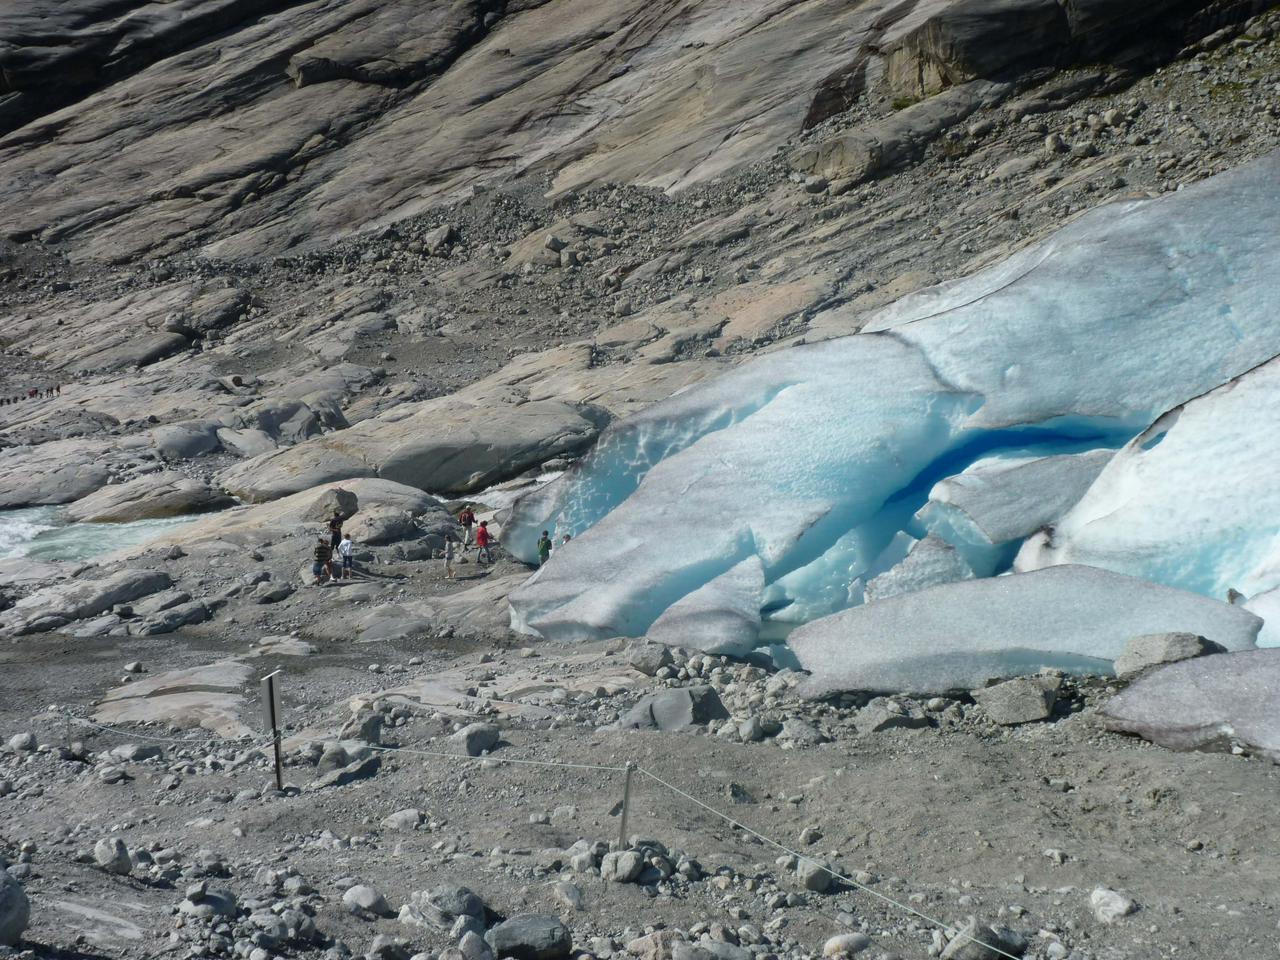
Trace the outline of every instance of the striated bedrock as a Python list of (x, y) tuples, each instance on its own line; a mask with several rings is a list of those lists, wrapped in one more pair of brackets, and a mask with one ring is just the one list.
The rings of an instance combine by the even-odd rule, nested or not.
[[(1227, 7), (1201, 0), (1166, 7), (1123, 0), (935, 0), (844, 2), (829, 0), (605, 0), (587, 5), (571, 0), (459, 0), (425, 5), (406, 0), (316, 0), (312, 2), (35, 0), (0, 10), (0, 234), (60, 243), (75, 258), (120, 261), (196, 248), (216, 256), (275, 253), (376, 227), (532, 168), (554, 172), (556, 192), (617, 181), (675, 191), (769, 156), (803, 127), (838, 112), (873, 85), (881, 98), (922, 97), (972, 81), (1077, 62), (1158, 58), (1230, 18), (1243, 19), (1258, 7), (1253, 0)], [(174, 334), (151, 345), (153, 353), (181, 346)]]
[[(1027, 521), (1054, 522), (1025, 470), (1028, 459), (1080, 456), (1086, 461), (1048, 463), (1040, 475), (1073, 486), (1074, 494), (1052, 498), (1053, 512), (1067, 512), (1099, 466), (1098, 450), (1119, 449), (1171, 408), (1216, 388), (1280, 353), (1280, 333), (1271, 310), (1280, 286), (1274, 267), (1280, 240), (1270, 225), (1280, 213), (1280, 153), (1166, 198), (1105, 206), (993, 268), (902, 300), (872, 318), (860, 335), (765, 356), (609, 427), (585, 461), (558, 481), (517, 502), (504, 530), (506, 546), (530, 561), (541, 529), (575, 537), (510, 599), (515, 628), (566, 640), (644, 634), (668, 614), (706, 627), (685, 637), (683, 644), (741, 652), (793, 626), (861, 603), (864, 583), (903, 561), (913, 544), (931, 532), (970, 555), (982, 528), (998, 538), (1028, 533)], [(947, 493), (979, 461), (1004, 455), (1017, 459), (1023, 469), (1005, 470), (1006, 496), (977, 532), (956, 523), (956, 511), (924, 509), (958, 497)], [(1006, 570), (1021, 542), (1017, 538), (989, 546), (1004, 548), (984, 574)]]

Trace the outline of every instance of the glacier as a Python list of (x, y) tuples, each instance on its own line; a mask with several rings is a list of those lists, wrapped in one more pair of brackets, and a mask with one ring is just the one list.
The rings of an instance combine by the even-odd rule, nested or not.
[(1252, 650), (1261, 620), (1243, 609), (1188, 592), (1088, 566), (1060, 565), (1030, 573), (950, 583), (867, 604), (800, 626), (788, 641), (802, 668), (811, 674), (800, 691), (813, 698), (848, 689), (929, 694), (980, 687), (985, 679), (1050, 667), (1070, 672), (1111, 673), (1111, 664), (1134, 636), (1185, 630), (1204, 636), (1231, 651)]
[(930, 536), (949, 544), (978, 577), (1005, 574), (1027, 538), (1071, 513), (1107, 473), (1114, 456), (1167, 411), (1210, 392), (1280, 354), (1280, 330), (1273, 307), (1280, 294), (1280, 153), (1164, 197), (1103, 206), (994, 267), (898, 301), (870, 318), (862, 333), (841, 339), (780, 349), (686, 390), (606, 429), (589, 455), (554, 482), (517, 501), (503, 520), (503, 542), (517, 557), (533, 562), (541, 529), (574, 538), (510, 597), (512, 628), (558, 641), (649, 635), (689, 647), (737, 655), (784, 640), (795, 627), (865, 603), (868, 583), (911, 582), (911, 550)]
[(1055, 523), (1026, 541), (1015, 560), (1015, 569), (1032, 570), (1062, 562), (1099, 566), (1225, 600), (1231, 590), (1249, 599), (1280, 587), (1280, 485), (1275, 480), (1280, 461), (1280, 359), (1273, 359), (1166, 413), (1116, 453), (1081, 499)]

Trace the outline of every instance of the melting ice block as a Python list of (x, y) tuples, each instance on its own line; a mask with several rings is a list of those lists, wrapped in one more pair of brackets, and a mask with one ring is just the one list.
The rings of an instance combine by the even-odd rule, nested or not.
[(1241, 742), (1262, 755), (1280, 764), (1280, 648), (1206, 656), (1173, 664), (1152, 672), (1109, 701), (1100, 711), (1108, 729), (1135, 734), (1170, 749), (1183, 750), (1227, 747), (1232, 739)]
[[(1043, 458), (1123, 445), (1167, 409), (1216, 387), (1280, 352), (1274, 304), (1280, 297), (1280, 159), (1278, 153), (1165, 198), (1102, 207), (992, 269), (899, 302), (871, 320), (869, 333), (768, 354), (607, 428), (589, 457), (558, 480), (517, 503), (504, 524), (504, 543), (518, 556), (532, 562), (542, 529), (573, 533), (575, 539), (511, 597), (513, 626), (557, 640), (644, 634), (686, 597), (681, 630), (712, 632), (682, 639), (687, 646), (718, 646), (720, 623), (734, 622), (733, 647), (750, 643), (740, 565), (755, 558), (763, 575), (760, 639), (770, 637), (770, 621), (801, 623), (862, 602), (860, 584), (887, 570), (895, 541), (924, 535), (915, 516), (937, 484), (1002, 451)], [(1053, 521), (1078, 489), (1078, 474), (1070, 491), (1048, 490), (1037, 520)], [(1009, 518), (992, 509), (984, 517), (1003, 533), (1030, 522), (1024, 510)]]
[(1280, 647), (1280, 589), (1275, 589), (1254, 596), (1244, 605), (1246, 609), (1263, 619), (1264, 623), (1257, 640), (1259, 647)]
[(1163, 415), (1115, 455), (1080, 501), (1047, 531), (1027, 541), (1017, 557), (1017, 570), (1032, 570), (1060, 563), (1080, 563), (1103, 567), (1224, 599), (1232, 588), (1247, 597), (1280, 587), (1280, 429), (1280, 359), (1275, 359)]
[(1069, 455), (1037, 456), (1025, 450), (981, 458), (956, 475), (939, 481), (930, 491), (928, 501), (914, 519), (937, 536), (956, 547), (978, 575), (989, 576), (1003, 563), (1006, 567), (1012, 550), (1004, 549), (1005, 544), (1017, 544), (1069, 510), (1081, 498), (1114, 453), (1111, 449), (1097, 449)]
[(1259, 619), (1241, 608), (1127, 576), (1085, 566), (1065, 565), (1031, 573), (952, 583), (875, 602), (811, 622), (792, 632), (788, 640), (802, 667), (813, 675), (800, 688), (810, 698), (851, 690), (932, 693), (978, 687), (989, 678), (1017, 675), (1051, 666), (1072, 672), (1106, 673), (1132, 637), (1145, 634), (1183, 631), (1199, 634), (1231, 650), (1251, 649), (1260, 625)]
[(866, 585), (865, 596), (867, 601), (878, 600), (928, 587), (973, 578), (974, 572), (964, 558), (954, 547), (937, 537), (931, 535), (913, 545), (905, 558), (889, 570), (871, 579)]

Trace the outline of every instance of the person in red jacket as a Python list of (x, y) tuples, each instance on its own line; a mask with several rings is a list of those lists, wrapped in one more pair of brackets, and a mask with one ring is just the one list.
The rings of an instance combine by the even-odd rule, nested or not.
[(487, 521), (480, 521), (475, 535), (475, 539), (477, 550), (477, 563), (482, 559), (487, 563), (492, 564), (493, 561), (490, 546), (494, 539), (487, 528)]

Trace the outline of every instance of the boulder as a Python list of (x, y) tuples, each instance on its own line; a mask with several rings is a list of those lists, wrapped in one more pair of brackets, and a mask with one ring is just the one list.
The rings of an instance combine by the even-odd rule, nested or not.
[(635, 644), (627, 649), (627, 662), (635, 669), (644, 675), (652, 677), (662, 668), (673, 664), (673, 659), (670, 648), (664, 644), (644, 642)]
[(342, 767), (324, 774), (316, 779), (311, 785), (315, 789), (336, 786), (343, 786), (376, 775), (381, 766), (381, 758), (377, 756), (370, 756), (363, 759), (354, 761)]
[(93, 851), (94, 863), (108, 873), (123, 875), (130, 873), (132, 869), (132, 862), (126, 844), (119, 838), (103, 838), (96, 843)]
[(1182, 632), (1153, 634), (1136, 637), (1129, 641), (1122, 655), (1114, 661), (1114, 670), (1119, 679), (1130, 679), (1153, 667), (1215, 653), (1226, 652), (1224, 647), (1195, 634)]
[(1002, 725), (1013, 725), (1046, 719), (1051, 715), (1061, 683), (1059, 677), (1047, 676), (1016, 678), (981, 689), (971, 691), (971, 695), (993, 721)]
[(122, 484), (105, 486), (66, 507), (67, 519), (78, 522), (119, 523), (207, 512), (233, 506), (235, 500), (201, 480), (189, 478), (174, 472), (166, 471), (140, 477)]
[(717, 720), (727, 719), (729, 714), (712, 685), (666, 689), (645, 696), (617, 722), (621, 729), (654, 729), (664, 731), (682, 731)]
[(450, 736), (450, 740), (459, 747), (468, 756), (475, 757), (493, 749), (497, 745), (500, 735), (499, 728), (493, 724), (483, 723), (470, 723)]
[(383, 894), (373, 887), (368, 885), (358, 884), (347, 889), (343, 894), (342, 903), (348, 911), (359, 916), (369, 917), (382, 916), (390, 916), (394, 914)]
[(798, 863), (796, 869), (797, 877), (803, 887), (808, 890), (821, 893), (829, 890), (834, 881), (828, 865), (809, 859), (801, 859)]
[(1280, 647), (1192, 658), (1156, 668), (1106, 703), (1099, 711), (1105, 725), (1110, 730), (1135, 734), (1173, 750), (1226, 749), (1237, 743), (1280, 764)]
[(399, 918), (402, 923), (448, 931), (460, 918), (471, 918), (482, 922), (487, 909), (481, 898), (468, 888), (457, 884), (446, 883), (438, 886), (427, 892), (418, 891), (412, 894), (409, 903), (402, 907)]
[(0, 946), (13, 947), (18, 944), (24, 931), (29, 923), (30, 911), (28, 898), (19, 881), (5, 870), (0, 869)]
[(572, 949), (572, 937), (567, 927), (555, 916), (543, 914), (523, 914), (514, 916), (486, 932), (485, 938), (498, 958), (509, 957), (515, 960), (556, 960), (569, 955)]
[(157, 453), (166, 461), (189, 460), (220, 449), (217, 432), (221, 424), (212, 420), (193, 420), (158, 427), (150, 432), (151, 440)]
[(600, 871), (601, 878), (607, 881), (611, 880), (620, 883), (630, 883), (639, 877), (645, 865), (641, 854), (632, 850), (625, 850), (606, 853), (601, 860)]

